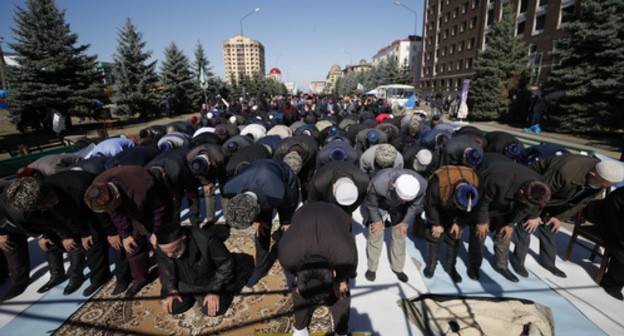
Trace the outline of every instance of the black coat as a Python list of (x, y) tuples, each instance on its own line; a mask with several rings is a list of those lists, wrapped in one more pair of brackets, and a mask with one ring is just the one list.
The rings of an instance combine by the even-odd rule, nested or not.
[(231, 253), (227, 249), (218, 237), (207, 231), (196, 228), (189, 228), (185, 230), (187, 248), (183, 255), (178, 259), (170, 258), (163, 254), (159, 258), (158, 264), (161, 271), (164, 290), (165, 293), (169, 293), (174, 290), (178, 290), (178, 282), (184, 283), (194, 291), (198, 292), (213, 293), (222, 293), (226, 285), (234, 281), (235, 271), (235, 263)]
[(351, 223), (351, 217), (336, 205), (320, 202), (303, 205), (293, 216), (292, 225), (283, 235), (279, 243), (278, 258), (283, 268), (289, 273), (296, 274), (307, 258), (313, 255), (323, 256), (336, 271), (335, 281), (342, 281), (355, 272), (358, 262), (356, 246), (350, 231)]
[(539, 216), (541, 209), (537, 206), (522, 203), (518, 201), (518, 191), (526, 183), (530, 181), (536, 181), (545, 182), (544, 177), (523, 165), (513, 162), (502, 162), (491, 165), (489, 169), (479, 173), (483, 187), (482, 188), (483, 192), (476, 210), (478, 224), (490, 224), (495, 228), (506, 226), (510, 226), (528, 218), (535, 218)]
[[(308, 201), (320, 201), (338, 205), (349, 214), (355, 210), (363, 203), (370, 180), (367, 174), (362, 171), (356, 166), (348, 162), (342, 161), (332, 161), (319, 168), (315, 173), (310, 184), (308, 196)], [(335, 181), (343, 177), (347, 177), (351, 179), (357, 187), (358, 193), (358, 197), (355, 203), (349, 206), (342, 206), (337, 204), (332, 191)]]

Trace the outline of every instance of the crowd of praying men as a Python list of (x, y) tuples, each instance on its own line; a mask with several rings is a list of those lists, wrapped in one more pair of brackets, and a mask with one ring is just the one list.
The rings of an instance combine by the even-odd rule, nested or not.
[[(4, 277), (10, 277), (11, 287), (3, 300), (17, 298), (31, 283), (28, 238), (33, 236), (46, 257), (51, 279), (36, 291), (43, 293), (68, 280), (62, 294), (70, 295), (85, 283), (85, 267), (90, 268), (89, 285), (82, 294), (90, 297), (112, 278), (108, 248), (113, 248), (115, 285), (110, 295), (135, 297), (149, 281), (150, 253), (156, 255), (164, 312), (178, 315), (197, 303), (208, 317), (223, 314), (238, 291), (253, 291), (277, 259), (289, 277), (295, 311), (294, 335), (305, 335), (315, 305), (329, 304), (338, 336), (347, 334), (350, 302), (349, 279), (360, 276), (374, 283), (378, 269), (386, 229), (390, 230), (390, 269), (402, 283), (410, 280), (404, 269), (408, 231), (413, 229), (416, 239), (427, 240), (423, 276), (433, 278), (439, 261), (445, 273), (456, 283), (464, 280), (455, 267), (462, 238), (468, 236), (467, 277), (479, 282), (485, 239), (490, 233), (494, 242), (493, 268), (511, 283), (529, 275), (524, 266), (532, 233), (539, 232), (539, 264), (557, 277), (567, 277), (556, 265), (556, 235), (564, 221), (582, 211), (598, 225), (613, 253), (602, 286), (608, 294), (622, 300), (624, 235), (621, 228), (623, 188), (617, 189), (600, 201), (601, 194), (624, 180), (622, 165), (587, 155), (573, 154), (559, 145), (543, 144), (526, 147), (513, 134), (497, 131), (486, 133), (471, 125), (461, 127), (441, 121), (440, 115), (389, 107), (381, 100), (306, 96), (299, 99), (287, 97), (204, 107), (199, 117), (143, 128), (139, 134), (95, 140), (87, 153), (47, 155), (18, 170), (14, 180), (2, 182), (0, 204), (0, 247), (6, 261)], [(242, 230), (254, 227), (255, 257), (254, 268), (244, 278), (225, 242), (228, 230)], [(353, 212), (360, 211), (366, 231), (367, 270), (362, 276), (356, 273), (358, 261), (352, 226), (361, 224), (352, 221)], [(69, 255), (69, 269), (64, 269), (63, 254)], [(279, 226), (273, 224), (274, 213), (278, 214)], [(447, 252), (440, 258), (442, 242)]]

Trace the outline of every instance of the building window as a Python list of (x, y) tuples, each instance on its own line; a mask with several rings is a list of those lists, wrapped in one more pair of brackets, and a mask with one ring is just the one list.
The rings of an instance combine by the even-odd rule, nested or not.
[(454, 27), (453, 25), (451, 32), (451, 36), (455, 36), (457, 32), (457, 25), (455, 25)]
[(535, 20), (535, 23), (534, 34), (539, 34), (543, 33), (546, 19), (546, 14), (542, 14), (544, 15), (537, 16)]
[(449, 52), (450, 54), (454, 54), (455, 50), (455, 44), (452, 44), (449, 48)]
[(459, 12), (459, 8), (457, 7), (456, 7), (453, 12), (453, 19), (457, 17)]
[(467, 22), (465, 21), (461, 23), (460, 28), (460, 33), (463, 33), (466, 29)]
[(477, 22), (477, 18), (476, 16), (472, 18), (469, 23), (469, 29), (473, 29), (476, 26)]
[(447, 71), (451, 71), (453, 70), (452, 67), (452, 62), (449, 62), (447, 65)]
[(479, 0), (472, 0), (471, 8), (473, 9), (477, 7), (479, 3)]
[(469, 4), (468, 2), (465, 2), (462, 7), (462, 9), (461, 13), (464, 14), (467, 12)]
[(465, 64), (465, 69), (469, 69), (472, 68), (472, 63), (473, 59), (472, 58), (468, 58)]
[(443, 39), (446, 39), (448, 35), (448, 29), (446, 29), (443, 33)]
[(447, 47), (443, 47), (442, 50), (441, 56), (445, 56), (446, 55)]
[(569, 4), (562, 5), (560, 17), (560, 24), (561, 24), (573, 21), (575, 17), (575, 3), (573, 2)]
[(526, 20), (524, 20), (522, 21), (517, 23), (517, 26), (516, 35), (523, 35), (525, 31), (526, 24)]
[(461, 52), (463, 50), (464, 46), (464, 41), (462, 41), (458, 43), (457, 46), (457, 52)]
[(475, 40), (475, 38), (472, 38), (468, 41), (467, 46), (467, 50), (471, 50), (474, 46)]
[(538, 7), (540, 7), (547, 6), (548, 2), (548, 0), (539, 0), (538, 3)]
[(446, 13), (445, 18), (445, 23), (447, 23), (450, 19), (450, 13)]
[(493, 24), (494, 20), (494, 15), (495, 9), (493, 8), (489, 10), (488, 9), (487, 16), (487, 26), (491, 26)]
[(520, 0), (519, 11), (520, 14), (525, 13), (527, 12), (528, 6), (528, 0)]

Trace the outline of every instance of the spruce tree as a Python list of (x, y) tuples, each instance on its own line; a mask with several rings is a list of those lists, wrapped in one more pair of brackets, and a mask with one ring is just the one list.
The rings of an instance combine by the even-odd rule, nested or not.
[(40, 129), (42, 120), (46, 128), (52, 127), (48, 113), (49, 109), (54, 108), (66, 116), (91, 112), (95, 105), (95, 99), (102, 96), (102, 87), (98, 82), (100, 77), (95, 68), (96, 56), (84, 55), (90, 45), (77, 45), (78, 35), (71, 32), (69, 24), (65, 22), (65, 11), (58, 8), (54, 0), (27, 0), (24, 8), (17, 6), (14, 17), (16, 27), (12, 28), (16, 42), (9, 45), (17, 54), (18, 66), (9, 69), (8, 73), (11, 83), (13, 121), (18, 123), (18, 129), (23, 130), (22, 126), (27, 125)]
[(161, 93), (164, 100), (169, 102), (170, 113), (179, 114), (183, 114), (192, 112), (193, 107), (193, 95), (196, 91), (196, 84), (193, 79), (193, 75), (190, 68), (190, 64), (189, 60), (177, 46), (173, 41), (164, 51), (164, 60), (161, 64), (160, 75), (160, 84), (164, 87)]
[(550, 81), (547, 85), (547, 92), (560, 94), (564, 96), (554, 101), (548, 112), (549, 119), (558, 129), (572, 132), (591, 129), (614, 130), (624, 128), (624, 116), (622, 109), (624, 102), (624, 3), (620, 0), (582, 0), (580, 4), (580, 12), (574, 21), (564, 25), (563, 29), (569, 33), (568, 37), (559, 41), (555, 56), (560, 58), (560, 63), (550, 74)]
[(156, 65), (156, 61), (145, 64), (153, 52), (144, 50), (146, 43), (142, 41), (142, 35), (128, 18), (122, 28), (118, 30), (118, 43), (116, 54), (112, 56), (116, 64), (113, 68), (113, 74), (115, 78), (113, 101), (121, 112), (129, 116), (131, 116), (138, 113), (140, 118), (144, 118), (150, 115), (157, 113), (159, 98), (157, 93), (158, 85), (158, 78), (155, 71)]
[(397, 77), (396, 84), (398, 84), (413, 85), (414, 83), (414, 78), (413, 80), (411, 69), (407, 61), (405, 61), (398, 67), (397, 72)]
[(501, 20), (493, 25), (492, 31), (489, 36), (486, 48), (479, 56), (475, 64), (475, 71), (469, 95), (469, 103), (470, 109), (469, 118), (473, 120), (497, 120), (506, 116), (511, 96), (515, 94), (519, 97), (526, 97), (529, 77), (528, 56), (525, 45), (521, 38), (515, 36), (515, 16), (509, 3), (503, 6), (503, 15)]

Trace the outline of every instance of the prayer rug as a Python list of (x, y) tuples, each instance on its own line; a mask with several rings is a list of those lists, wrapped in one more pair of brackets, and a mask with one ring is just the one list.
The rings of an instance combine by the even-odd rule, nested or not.
[[(187, 335), (208, 334), (231, 335), (253, 335), (259, 333), (288, 333), (292, 331), (293, 318), (293, 306), (285, 274), (277, 261), (267, 275), (253, 288), (253, 292), (237, 294), (228, 309), (223, 315), (212, 318), (204, 315), (197, 304), (187, 312), (175, 316), (164, 313), (161, 305), (160, 292), (160, 282), (156, 280), (149, 284), (134, 299), (126, 300), (123, 295), (114, 296), (110, 294), (115, 284), (115, 280), (110, 282), (71, 316), (65, 322), (54, 334), (59, 335), (124, 335), (128, 334), (141, 335)], [(247, 279), (253, 267), (254, 243), (254, 232), (252, 228), (245, 230), (232, 230), (225, 243), (229, 250), (234, 253), (239, 270), (240, 280)], [(315, 310), (310, 327), (311, 332), (331, 332), (333, 324), (328, 307), (322, 306)]]

